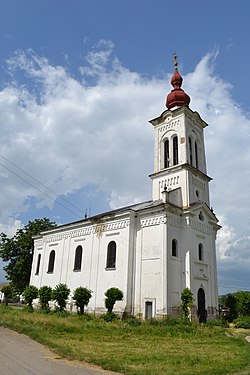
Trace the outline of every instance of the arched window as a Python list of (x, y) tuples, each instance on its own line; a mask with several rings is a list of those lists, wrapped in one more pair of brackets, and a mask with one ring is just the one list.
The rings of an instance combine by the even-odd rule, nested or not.
[(34, 274), (38, 275), (39, 273), (40, 268), (41, 254), (38, 254), (37, 263), (36, 269), (36, 273)]
[(164, 145), (164, 168), (168, 168), (169, 166), (169, 140), (167, 140), (169, 139), (165, 140)]
[(199, 243), (198, 248), (198, 259), (201, 261), (205, 260), (204, 259), (204, 251), (203, 244), (201, 243)]
[(106, 269), (114, 269), (116, 266), (116, 243), (115, 241), (111, 241), (108, 245), (107, 250), (107, 254)]
[(174, 239), (172, 241), (172, 256), (177, 257), (178, 255), (178, 250), (177, 241), (178, 240)]
[(78, 245), (75, 251), (74, 269), (74, 271), (79, 271), (81, 270), (82, 258), (82, 250), (83, 250), (81, 245)]
[(199, 168), (198, 157), (198, 146), (196, 141), (195, 144), (195, 160), (196, 168)]
[(55, 252), (53, 249), (50, 253), (48, 267), (48, 271), (46, 272), (50, 273), (53, 273), (54, 269), (55, 256)]
[(173, 139), (173, 165), (177, 165), (178, 163), (178, 138), (176, 135)]
[(192, 140), (189, 136), (188, 140), (189, 148), (189, 160), (191, 165), (193, 165), (193, 161), (192, 148)]

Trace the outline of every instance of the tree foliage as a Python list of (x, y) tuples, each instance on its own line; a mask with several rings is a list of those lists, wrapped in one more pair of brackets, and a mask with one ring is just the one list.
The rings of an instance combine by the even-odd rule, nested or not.
[(237, 291), (239, 292), (231, 293), (227, 294), (221, 297), (220, 298), (220, 304), (229, 309), (229, 310), (226, 315), (226, 319), (230, 322), (231, 322), (239, 316), (250, 316), (250, 292), (248, 291)]
[(52, 288), (48, 286), (42, 286), (41, 288), (40, 286), (39, 293), (38, 291), (40, 305), (42, 310), (48, 310), (49, 308), (49, 302), (52, 298)]
[(25, 303), (27, 303), (30, 308), (33, 309), (33, 305), (32, 307), (33, 300), (37, 298), (38, 296), (38, 288), (36, 286), (32, 285), (27, 285), (23, 293), (25, 299)]
[(55, 289), (52, 292), (52, 297), (58, 304), (60, 312), (61, 311), (63, 311), (66, 307), (67, 300), (70, 293), (70, 289), (68, 288), (66, 284), (61, 283), (57, 285), (56, 285)]
[(193, 303), (193, 295), (192, 291), (188, 288), (184, 288), (181, 294), (181, 298), (182, 302), (181, 304), (181, 308), (183, 315), (184, 318), (187, 319), (189, 318), (190, 310), (191, 307)]
[(0, 256), (7, 264), (4, 268), (7, 275), (7, 279), (11, 282), (12, 287), (19, 293), (23, 292), (25, 288), (29, 283), (34, 249), (32, 236), (36, 235), (43, 231), (56, 227), (56, 223), (52, 222), (46, 218), (41, 219), (37, 219), (33, 221), (29, 221), (27, 225), (23, 229), (18, 229), (15, 235), (10, 239), (6, 234), (2, 233), (0, 235)]
[(115, 287), (110, 287), (105, 293), (105, 306), (108, 310), (108, 313), (112, 313), (114, 305), (115, 305), (116, 301), (122, 301), (123, 299), (123, 292), (119, 289)]
[(92, 295), (92, 291), (85, 287), (79, 287), (74, 291), (73, 300), (75, 300), (75, 301), (76, 306), (80, 309), (80, 311), (81, 316), (84, 312), (84, 307), (87, 306)]

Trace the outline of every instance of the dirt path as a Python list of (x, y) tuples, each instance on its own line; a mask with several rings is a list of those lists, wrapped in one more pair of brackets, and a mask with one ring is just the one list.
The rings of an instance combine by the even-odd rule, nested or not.
[(17, 333), (6, 328), (0, 327), (0, 375), (94, 375), (115, 374), (103, 370), (97, 367), (74, 361), (67, 361), (56, 355), (47, 348), (24, 335)]

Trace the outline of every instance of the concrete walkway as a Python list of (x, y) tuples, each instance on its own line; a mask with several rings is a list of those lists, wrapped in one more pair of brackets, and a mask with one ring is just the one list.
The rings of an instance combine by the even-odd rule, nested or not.
[(17, 333), (6, 328), (0, 327), (0, 375), (102, 375), (114, 374), (114, 373), (105, 371), (97, 367), (89, 365), (85, 363), (64, 360), (60, 356), (56, 355), (47, 348), (24, 335)]

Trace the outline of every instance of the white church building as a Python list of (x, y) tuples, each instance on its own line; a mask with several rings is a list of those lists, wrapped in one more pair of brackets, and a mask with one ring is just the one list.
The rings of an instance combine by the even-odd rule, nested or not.
[(181, 294), (184, 288), (190, 288), (194, 298), (192, 316), (202, 321), (216, 316), (218, 311), (217, 273), (215, 240), (217, 231), (220, 227), (217, 218), (210, 207), (209, 194), (209, 183), (211, 179), (207, 174), (204, 141), (204, 130), (207, 126), (198, 113), (189, 108), (190, 97), (181, 89), (182, 81), (175, 59), (175, 69), (171, 82), (173, 89), (167, 96), (166, 109), (160, 116), (150, 121), (154, 130), (154, 171), (150, 176), (152, 183), (152, 200), (125, 207), (90, 217), (43, 232), (34, 238), (34, 253), (30, 284), (40, 287), (45, 285), (53, 287), (60, 283), (65, 283), (71, 289), (71, 297), (78, 286), (88, 287), (93, 293), (86, 311), (98, 314), (106, 311), (104, 303), (104, 292), (111, 287), (117, 287), (123, 291), (125, 299), (116, 303), (115, 312), (134, 316), (145, 319), (153, 317), (177, 316), (180, 310)]

